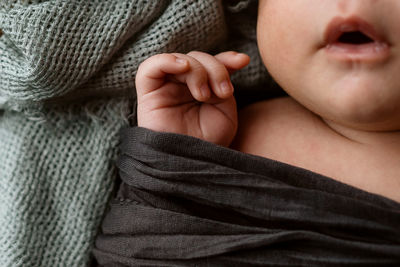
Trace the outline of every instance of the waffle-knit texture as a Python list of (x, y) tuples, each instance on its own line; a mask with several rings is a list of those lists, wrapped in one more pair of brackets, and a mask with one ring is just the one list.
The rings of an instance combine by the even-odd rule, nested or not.
[[(238, 48), (244, 47), (256, 54), (256, 47), (247, 38), (243, 39), (247, 46), (230, 40), (227, 36), (236, 27), (225, 19), (232, 15), (246, 12), (250, 1), (237, 1), (230, 7), (223, 7), (220, 0), (171, 0), (161, 1), (139, 0), (30, 0), (1, 0), (0, 5), (0, 74), (0, 266), (87, 266), (91, 261), (90, 251), (107, 203), (112, 193), (116, 174), (114, 164), (116, 156), (119, 130), (125, 125), (135, 99), (134, 78), (139, 63), (152, 54), (163, 52), (187, 52), (191, 50), (214, 51), (225, 47)], [(253, 84), (265, 80), (265, 69), (257, 65), (249, 68), (248, 75), (239, 74), (242, 80)]]

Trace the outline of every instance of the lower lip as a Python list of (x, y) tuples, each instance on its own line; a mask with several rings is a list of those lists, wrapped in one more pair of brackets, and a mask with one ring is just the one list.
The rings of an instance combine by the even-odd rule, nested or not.
[(325, 46), (325, 51), (331, 56), (338, 60), (348, 61), (352, 61), (356, 60), (358, 61), (373, 62), (380, 62), (385, 60), (389, 57), (390, 53), (390, 49), (388, 44), (379, 42), (374, 42), (363, 44), (357, 44), (359, 45), (343, 43), (336, 42)]

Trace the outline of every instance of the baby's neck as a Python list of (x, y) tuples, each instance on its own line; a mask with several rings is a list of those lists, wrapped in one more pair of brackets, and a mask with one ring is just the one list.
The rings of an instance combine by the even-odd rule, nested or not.
[(400, 131), (366, 131), (344, 126), (333, 121), (321, 118), (322, 120), (332, 131), (336, 133), (342, 137), (347, 139), (358, 144), (379, 149), (391, 149), (389, 150), (396, 149), (400, 154)]

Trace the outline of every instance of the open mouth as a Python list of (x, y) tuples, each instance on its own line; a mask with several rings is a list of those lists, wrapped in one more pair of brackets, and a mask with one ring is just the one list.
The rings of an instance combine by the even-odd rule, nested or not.
[(352, 32), (343, 32), (339, 37), (337, 40), (338, 43), (350, 44), (354, 45), (358, 45), (372, 43), (375, 41), (360, 31), (354, 31)]
[(347, 18), (347, 19), (340, 17), (336, 17), (329, 23), (325, 33), (325, 42), (324, 46), (326, 51), (338, 58), (346, 60), (379, 60), (387, 58), (389, 54), (389, 44), (385, 41), (384, 37), (377, 32), (372, 25), (369, 24), (360, 18), (356, 17)]

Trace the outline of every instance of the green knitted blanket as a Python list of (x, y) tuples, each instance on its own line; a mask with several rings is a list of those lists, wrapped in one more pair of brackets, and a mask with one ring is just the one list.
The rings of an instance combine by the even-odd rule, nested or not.
[(0, 5), (0, 28), (2, 32), (0, 39), (0, 266), (87, 266), (91, 260), (90, 251), (108, 201), (113, 191), (115, 176), (114, 160), (117, 154), (118, 132), (127, 122), (135, 99), (134, 78), (139, 63), (154, 53), (167, 52), (187, 52), (191, 50), (215, 51), (228, 48), (248, 52), (253, 58), (252, 65), (235, 75), (238, 86), (254, 86), (266, 81), (266, 73), (258, 56), (254, 41), (254, 13), (250, 16), (253, 20), (248, 20), (251, 1), (230, 1), (226, 3), (214, 0), (166, 0), (160, 1), (138, 0), (30, 0), (1, 0)]

